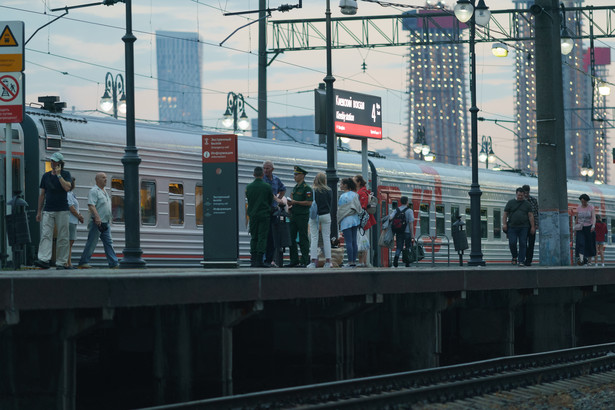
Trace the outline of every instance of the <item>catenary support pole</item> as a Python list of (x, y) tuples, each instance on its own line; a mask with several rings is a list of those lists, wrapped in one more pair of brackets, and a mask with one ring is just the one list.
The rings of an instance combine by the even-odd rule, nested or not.
[(257, 121), (258, 125), (258, 138), (267, 138), (267, 49), (267, 43), (266, 39), (267, 33), (267, 25), (266, 12), (267, 4), (266, 0), (260, 0), (259, 5), (259, 47), (258, 70), (258, 117)]
[(568, 223), (567, 204), (566, 162), (565, 146), (561, 50), (560, 43), (560, 21), (559, 4), (557, 0), (537, 0), (536, 4), (545, 11), (535, 17), (536, 83), (536, 111), (539, 203), (540, 265), (559, 266), (569, 265), (569, 245), (570, 235)]
[(123, 251), (123, 257), (120, 263), (120, 268), (142, 268), (146, 265), (142, 257), (142, 251), (140, 245), (140, 223), (139, 210), (140, 206), (139, 187), (139, 165), (141, 161), (138, 155), (138, 151), (136, 145), (134, 77), (134, 43), (136, 39), (132, 32), (131, 0), (126, 0), (126, 33), (122, 39), (125, 44), (126, 90), (126, 141), (125, 154), (122, 160), (124, 167), (125, 209), (125, 247)]

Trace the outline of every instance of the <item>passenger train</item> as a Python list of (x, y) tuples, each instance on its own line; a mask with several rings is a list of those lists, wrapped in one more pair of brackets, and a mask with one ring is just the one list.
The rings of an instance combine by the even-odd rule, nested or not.
[[(53, 152), (61, 151), (65, 158), (66, 168), (76, 180), (75, 194), (79, 201), (81, 213), (88, 219), (87, 197), (96, 173), (102, 171), (107, 174), (113, 210), (112, 234), (116, 251), (121, 259), (124, 246), (124, 192), (122, 159), (126, 142), (125, 122), (112, 118), (102, 118), (58, 112), (48, 108), (27, 108), (22, 124), (13, 124), (13, 189), (22, 191), (23, 198), (29, 205), (27, 212), (32, 243), (26, 246), (26, 264), (31, 264), (35, 257), (39, 239), (39, 224), (35, 220), (41, 175), (50, 167), (48, 158)], [(203, 195), (201, 149), (201, 135), (196, 132), (150, 124), (138, 123), (136, 129), (136, 143), (141, 161), (139, 168), (140, 187), (141, 249), (148, 266), (190, 265), (199, 266), (203, 258)], [(469, 220), (471, 168), (428, 162), (370, 156), (370, 180), (377, 183), (370, 187), (378, 196), (380, 205), (377, 215), (381, 218), (391, 212), (402, 195), (409, 196), (415, 216), (415, 235), (426, 245), (433, 244), (434, 261), (439, 264), (449, 262), (457, 264), (451, 237), (451, 225), (458, 215), (465, 219), (468, 240), (471, 236)], [(251, 182), (253, 169), (265, 160), (272, 160), (275, 165), (275, 173), (286, 184), (288, 196), (294, 186), (292, 166), (299, 165), (309, 172), (306, 180), (310, 185), (316, 172), (326, 170), (326, 151), (324, 147), (238, 136), (238, 179), (239, 249), (241, 263), (249, 261), (249, 237), (246, 227), (244, 189)], [(487, 263), (510, 263), (510, 255), (506, 236), (501, 229), (501, 220), (505, 203), (514, 196), (516, 187), (529, 183), (533, 195), (539, 197), (536, 178), (511, 173), (481, 169), (479, 175), (481, 191), (481, 233), (484, 258)], [(609, 227), (609, 232), (615, 233), (615, 187), (575, 181), (568, 181), (569, 207), (577, 207), (580, 193), (588, 193)], [(358, 153), (339, 151), (337, 169), (340, 178), (361, 174), (361, 157)], [(87, 236), (86, 224), (80, 224), (72, 255), (73, 265), (79, 260)], [(373, 263), (380, 266), (389, 266), (389, 250), (383, 248), (374, 253)], [(107, 266), (100, 244), (92, 260), (92, 265)], [(0, 132), (0, 152), (3, 171), (6, 158), (4, 132)], [(7, 199), (5, 177), (2, 171), (0, 191), (2, 201)], [(1, 251), (3, 268), (10, 249), (3, 239)], [(432, 263), (432, 248), (427, 246), (426, 257), (421, 263)], [(614, 257), (609, 234), (607, 249), (607, 259)], [(539, 258), (537, 243), (535, 261)]]

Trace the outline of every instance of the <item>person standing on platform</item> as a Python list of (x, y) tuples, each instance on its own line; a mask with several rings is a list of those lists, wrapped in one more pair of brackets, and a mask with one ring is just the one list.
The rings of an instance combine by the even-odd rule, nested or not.
[[(359, 267), (367, 267), (369, 264), (367, 260), (370, 247), (368, 231), (370, 228), (376, 224), (376, 220), (373, 214), (369, 214), (368, 223), (363, 229), (358, 229), (358, 239), (357, 237)], [(353, 179), (357, 186), (357, 192), (362, 209), (367, 210), (369, 203), (370, 192), (366, 186), (366, 182), (362, 175), (358, 174)]]
[[(305, 181), (306, 171), (299, 166), (294, 166), (294, 177), (296, 184), (292, 191), (291, 198), (288, 202), (291, 207), (290, 228), (290, 262), (289, 267), (306, 267), (309, 262), (309, 252), (310, 244), (308, 236), (308, 228), (309, 212), (313, 199), (313, 193), (312, 189)], [(299, 238), (299, 245), (301, 252), (301, 259), (299, 259), (296, 240), (298, 234)]]
[(263, 258), (267, 245), (267, 239), (271, 223), (271, 205), (273, 196), (270, 185), (263, 180), (264, 172), (262, 167), (256, 166), (253, 171), (254, 181), (246, 186), (245, 195), (248, 203), (249, 231), (251, 237), (250, 241), (251, 267), (256, 267), (267, 268), (271, 265), (263, 262)]
[(109, 268), (114, 269), (119, 268), (118, 259), (114, 250), (110, 229), (110, 224), (112, 212), (111, 200), (105, 189), (107, 182), (107, 175), (102, 172), (98, 172), (95, 177), (96, 185), (89, 191), (88, 198), (88, 209), (90, 213), (90, 220), (88, 226), (88, 237), (78, 265), (78, 269), (86, 269), (90, 268), (89, 262), (93, 253), (96, 248), (99, 238), (102, 240), (105, 254), (108, 262)]
[[(525, 266), (527, 239), (528, 233), (535, 233), (534, 216), (531, 205), (525, 198), (525, 190), (520, 187), (516, 189), (516, 198), (509, 200), (505, 207), (503, 214), (502, 227), (503, 231), (507, 233), (512, 258), (511, 263), (523, 267)], [(517, 240), (520, 244), (517, 250)]]
[(275, 247), (274, 235), (275, 233), (274, 224), (278, 223), (277, 216), (274, 214), (279, 207), (286, 192), (286, 188), (282, 181), (278, 177), (273, 174), (274, 169), (274, 165), (272, 161), (267, 160), (263, 164), (264, 175), (263, 180), (271, 186), (272, 193), (274, 196), (271, 207), (271, 220), (269, 232), (267, 240), (267, 246), (265, 256), (265, 264), (271, 265), (276, 268), (274, 251)]
[(535, 233), (528, 232), (526, 252), (525, 265), (527, 266), (531, 266), (533, 259), (536, 236), (536, 234), (539, 228), (539, 208), (538, 203), (536, 198), (530, 195), (530, 185), (523, 185), (525, 199), (530, 203), (534, 217)]
[[(413, 210), (408, 206), (409, 202), (409, 198), (403, 195), (400, 199), (400, 206), (393, 212), (389, 215), (390, 224), (393, 225), (393, 221), (398, 214), (402, 214), (405, 222), (405, 226), (401, 232), (396, 232), (394, 230), (396, 241), (396, 249), (393, 262), (393, 267), (398, 267), (399, 262), (399, 258), (405, 248), (409, 253), (412, 247), (414, 220)], [(410, 261), (404, 261), (406, 267), (410, 267)]]
[(67, 269), (69, 253), (69, 209), (67, 193), (71, 188), (71, 174), (64, 169), (64, 163), (63, 156), (59, 151), (50, 156), (51, 170), (43, 174), (40, 184), (40, 192), (36, 220), (41, 223), (41, 236), (37, 258), (33, 263), (37, 266), (44, 269), (49, 269), (52, 254), (54, 227), (57, 231), (56, 254), (56, 269)]
[(68, 261), (67, 265), (68, 269), (75, 269), (71, 262), (72, 256), (72, 249), (74, 242), (76, 239), (76, 229), (78, 224), (84, 222), (84, 218), (79, 212), (79, 203), (75, 196), (74, 192), (75, 182), (77, 181), (73, 177), (71, 183), (71, 188), (67, 195), (69, 207), (70, 214), (69, 219), (69, 254)]
[(604, 254), (606, 239), (607, 230), (607, 226), (605, 222), (601, 218), (599, 215), (596, 215), (595, 233), (596, 237), (596, 249), (597, 255), (595, 259), (596, 265), (598, 265), (598, 257), (600, 257), (601, 266), (605, 267), (604, 258)]
[(595, 235), (595, 224), (596, 222), (594, 206), (589, 204), (590, 198), (587, 194), (582, 194), (579, 198), (581, 205), (576, 208), (573, 213), (577, 218), (575, 226), (576, 236), (576, 243), (577, 265), (585, 265), (591, 263), (591, 257), (596, 256)]
[(338, 201), (337, 219), (339, 224), (340, 231), (342, 232), (344, 239), (347, 256), (348, 264), (343, 267), (355, 268), (358, 251), (357, 240), (357, 232), (360, 224), (359, 213), (362, 209), (356, 189), (356, 184), (352, 178), (345, 178), (340, 181), (340, 191), (343, 192)]
[(331, 268), (331, 242), (330, 238), (331, 224), (331, 217), (330, 212), (332, 197), (332, 190), (328, 187), (325, 173), (319, 171), (314, 180), (314, 202), (316, 206), (316, 218), (312, 218), (310, 214), (309, 225), (311, 239), (310, 250), (312, 261), (307, 267), (310, 268), (316, 268), (318, 264), (318, 248), (319, 226), (323, 242), (323, 251), (325, 258), (324, 268)]

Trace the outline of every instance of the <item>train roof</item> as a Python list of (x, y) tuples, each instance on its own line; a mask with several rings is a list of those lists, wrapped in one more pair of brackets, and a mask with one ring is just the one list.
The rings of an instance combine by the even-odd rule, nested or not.
[[(125, 121), (121, 119), (107, 118), (69, 113), (51, 113), (45, 109), (28, 107), (26, 113), (36, 124), (40, 136), (46, 136), (48, 121), (59, 121), (64, 134), (64, 138), (93, 140), (103, 143), (122, 145), (126, 143)], [(274, 162), (299, 164), (314, 168), (326, 169), (326, 147), (287, 141), (276, 141), (250, 137), (239, 137), (238, 141), (240, 158), (262, 161), (266, 157)], [(369, 158), (377, 169), (380, 177), (386, 176), (433, 181), (437, 178), (444, 183), (469, 185), (471, 178), (471, 167), (437, 163), (430, 163), (418, 160), (373, 156)], [(137, 148), (146, 147), (166, 151), (193, 153), (201, 153), (201, 137), (204, 131), (197, 127), (191, 128), (142, 122), (136, 122), (135, 137)], [(533, 194), (538, 194), (538, 181), (536, 177), (522, 175), (518, 173), (479, 169), (479, 180), (482, 190), (501, 190), (508, 187), (513, 193), (516, 187), (526, 184), (531, 186)], [(606, 196), (615, 199), (615, 186), (607, 185), (598, 185), (585, 181), (568, 180), (568, 195), (575, 195), (583, 193)], [(356, 151), (338, 151), (338, 169), (346, 169), (359, 173), (361, 168), (361, 157)]]

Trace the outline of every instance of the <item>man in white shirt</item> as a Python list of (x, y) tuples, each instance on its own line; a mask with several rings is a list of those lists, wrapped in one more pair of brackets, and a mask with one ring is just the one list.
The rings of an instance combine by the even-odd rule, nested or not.
[(80, 259), (78, 268), (83, 269), (90, 268), (89, 261), (96, 247), (99, 237), (102, 241), (106, 257), (110, 268), (118, 268), (118, 259), (113, 248), (113, 243), (110, 231), (110, 223), (112, 211), (111, 206), (111, 200), (105, 189), (107, 181), (107, 177), (105, 173), (100, 172), (95, 176), (96, 184), (90, 191), (88, 195), (88, 208), (90, 212), (91, 219), (88, 225), (88, 236), (83, 253)]

